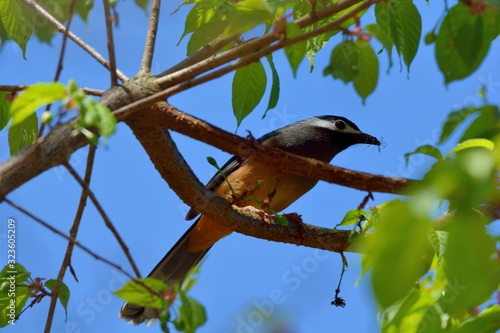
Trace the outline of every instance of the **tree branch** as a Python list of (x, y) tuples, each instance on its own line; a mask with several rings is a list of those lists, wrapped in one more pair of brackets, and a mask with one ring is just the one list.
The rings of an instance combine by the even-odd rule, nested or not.
[(112, 233), (118, 242), (129, 262), (134, 272), (139, 279), (141, 276), (136, 264), (135, 263), (126, 244), (109, 218), (93, 193), (90, 189), (87, 182), (86, 184), (74, 169), (67, 162), (63, 164), (66, 168), (80, 185), (87, 193), (96, 208), (103, 219), (105, 224)]
[(47, 222), (39, 218), (35, 215), (18, 205), (6, 198), (3, 200), (12, 207), (16, 209), (29, 217), (46, 228), (50, 230), (60, 236), (73, 243), (85, 252), (93, 257), (97, 260), (101, 261), (107, 264), (121, 272), (132, 280), (136, 280), (134, 276), (122, 268), (118, 265), (107, 259), (102, 257), (98, 254), (82, 244), (74, 238), (65, 234), (61, 231), (51, 225)]
[(142, 59), (139, 73), (150, 72), (153, 56), (158, 26), (159, 16), (161, 0), (153, 0), (152, 3), (148, 27), (143, 55)]
[[(60, 22), (34, 0), (21, 0), (26, 4), (32, 8), (43, 17), (56, 28), (59, 32), (64, 33), (65, 29), (64, 25)], [(75, 42), (79, 46), (88, 53), (106, 68), (110, 71), (110, 63), (99, 53), (93, 48), (81, 40), (80, 38), (70, 31), (67, 32), (69, 38)], [(128, 77), (120, 71), (116, 70), (117, 74), (120, 79), (124, 82), (128, 80)]]
[[(75, 243), (70, 240), (68, 243), (66, 251), (54, 286), (51, 295), (51, 299), (45, 328), (45, 332), (49, 333), (52, 323), (60, 287), (64, 278), (67, 267), (70, 265)], [(76, 239), (83, 214), (86, 204), (88, 195), (88, 191), (83, 188), (74, 221), (69, 233), (70, 239)], [(87, 160), (85, 175), (83, 181), (89, 186), (93, 169), (96, 147), (90, 144)]]
[(103, 4), (105, 17), (105, 21), (107, 37), (107, 45), (109, 57), (110, 61), (109, 62), (110, 67), (111, 83), (111, 87), (118, 85), (118, 81), (116, 68), (115, 45), (114, 47), (113, 29), (112, 25), (113, 19), (110, 9), (109, 0), (103, 0)]
[(245, 158), (251, 157), (257, 160), (280, 168), (294, 174), (324, 181), (364, 191), (402, 194), (403, 189), (415, 181), (409, 179), (376, 175), (354, 171), (338, 167), (316, 160), (284, 152), (263, 146), (251, 138), (246, 139), (222, 130), (203, 121), (180, 111), (164, 102), (160, 102), (155, 107), (136, 114), (126, 119), (126, 124), (142, 124), (142, 126), (167, 128), (219, 148), (232, 154)]
[(207, 190), (199, 181), (178, 151), (168, 132), (159, 128), (146, 126), (142, 127), (140, 122), (132, 121), (128, 123), (136, 136), (143, 146), (162, 177), (181, 199), (196, 210), (236, 232), (255, 237), (273, 241), (287, 243), (338, 252), (345, 251), (360, 251), (355, 245), (350, 242), (354, 238), (352, 232), (319, 227), (303, 223), (297, 216), (288, 215), (289, 224), (285, 226), (273, 223), (265, 223), (260, 216), (241, 208), (231, 205), (225, 200), (217, 196), (212, 192)]
[[(170, 87), (181, 82), (190, 80), (199, 75), (214, 69), (224, 64), (246, 55), (250, 55), (263, 49), (279, 39), (272, 31), (264, 36), (250, 40), (222, 53), (213, 56), (205, 60), (171, 74), (158, 78), (157, 83), (163, 88)], [(319, 21), (349, 8), (361, 2), (363, 0), (343, 0), (319, 11), (305, 15), (293, 22), (302, 28), (306, 27)], [(373, 4), (374, 0), (366, 0), (365, 5), (369, 6)], [(163, 73), (169, 73), (167, 71)]]

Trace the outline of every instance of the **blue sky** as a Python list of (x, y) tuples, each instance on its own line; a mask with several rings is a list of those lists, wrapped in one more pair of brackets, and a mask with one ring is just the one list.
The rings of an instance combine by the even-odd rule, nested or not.
[[(316, 57), (316, 71), (309, 75), (308, 63), (302, 62), (295, 80), (282, 51), (275, 54), (275, 61), (281, 80), (281, 94), (278, 106), (261, 120), (267, 102), (263, 102), (242, 124), (238, 132), (242, 136), (249, 130), (256, 136), (310, 116), (330, 114), (348, 117), (364, 131), (381, 139), (384, 143), (380, 150), (372, 146), (354, 146), (336, 157), (332, 163), (339, 166), (377, 174), (419, 178), (431, 163), (431, 159), (416, 156), (406, 168), (403, 155), (423, 144), (436, 143), (442, 123), (451, 110), (480, 103), (476, 92), (483, 83), (488, 85), (490, 102), (499, 103), (500, 77), (499, 65), (500, 49), (497, 44), (490, 50), (486, 61), (470, 78), (444, 86), (444, 77), (438, 72), (433, 46), (422, 45), (408, 75), (405, 69), (401, 70), (396, 55), (389, 75), (386, 55), (382, 52), (378, 87), (363, 105), (351, 86), (321, 75), (337, 37)], [(208, 321), (198, 332), (261, 332), (274, 323), (284, 323), (290, 333), (336, 331), (377, 332), (376, 307), (366, 278), (356, 287), (355, 282), (360, 272), (360, 255), (346, 254), (350, 265), (343, 282), (341, 296), (348, 302), (345, 309), (330, 306), (341, 268), (340, 256), (332, 253), (233, 234), (214, 246), (201, 269), (201, 276), (191, 295), (206, 306)], [(161, 179), (128, 127), (121, 124), (108, 143), (98, 149), (91, 187), (127, 244), (141, 271), (146, 274), (185, 231), (190, 224), (183, 219), (187, 208)], [(61, 307), (57, 310), (52, 332), (153, 332), (159, 329), (127, 325), (117, 316), (122, 301), (112, 295), (127, 279), (120, 273), (76, 248), (72, 262), (80, 283), (67, 274), (65, 281), (71, 291), (67, 322)], [(7, 197), (67, 233), (73, 220), (80, 193), (79, 186), (63, 168), (57, 166), (11, 193)], [(55, 278), (67, 242), (3, 203), (0, 207), (0, 248), (6, 253), (5, 239), (8, 217), (16, 219), (18, 259), (36, 277)], [(52, 47), (31, 42), (27, 50), (27, 61), (22, 60), (19, 48), (13, 43), (6, 44), (0, 54), (0, 84), (26, 84), (53, 79), (61, 37), (55, 37)], [(169, 102), (178, 108), (233, 133), (237, 126), (231, 110), (231, 74), (170, 98)], [(356, 208), (366, 193), (332, 184), (320, 183), (286, 211), (301, 213), (305, 222), (328, 227), (336, 226), (348, 209)], [(120, 26), (115, 35), (119, 68), (130, 77), (138, 70), (147, 26), (147, 16), (129, 0), (118, 4)], [(187, 39), (175, 48), (182, 31), (187, 7), (170, 16), (180, 1), (162, 3), (161, 20), (153, 69), (156, 74), (184, 59)], [(88, 204), (78, 238), (81, 242), (108, 259), (131, 271), (121, 250), (92, 205)], [(103, 68), (70, 41), (61, 82), (66, 82), (73, 77), (80, 86), (104, 89), (109, 88), (109, 76)], [(202, 181), (209, 180), (215, 170), (205, 160), (211, 155), (222, 165), (229, 155), (217, 149), (175, 133), (174, 138), (184, 156)], [(97, 2), (88, 26), (76, 19), (72, 30), (102, 53), (107, 54), (101, 4)], [(4, 332), (39, 332), (45, 320), (49, 303), (48, 299), (25, 312), (16, 326), (8, 327)], [(423, 35), (434, 27), (443, 10), (443, 3), (418, 1), (423, 18)], [(87, 147), (73, 154), (70, 163), (83, 175)], [(4, 130), (0, 135), (0, 160), (8, 159), (7, 135)], [(394, 197), (375, 193), (374, 206)], [(360, 22), (365, 25), (374, 21), (371, 11)], [(271, 319), (262, 320), (264, 314), (270, 314)], [(452, 146), (449, 142), (443, 149), (448, 150)]]

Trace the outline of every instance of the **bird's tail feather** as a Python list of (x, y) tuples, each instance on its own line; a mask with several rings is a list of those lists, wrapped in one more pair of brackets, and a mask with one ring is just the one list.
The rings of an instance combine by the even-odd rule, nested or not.
[[(203, 257), (205, 256), (209, 249), (199, 252), (188, 252), (188, 239), (198, 222), (198, 219), (185, 233), (162, 259), (153, 269), (148, 276), (164, 281), (170, 286), (182, 282), (192, 267), (198, 264)], [(147, 308), (126, 302), (122, 307), (118, 317), (125, 319), (128, 323), (138, 324), (150, 319), (158, 317), (157, 310), (151, 308)]]

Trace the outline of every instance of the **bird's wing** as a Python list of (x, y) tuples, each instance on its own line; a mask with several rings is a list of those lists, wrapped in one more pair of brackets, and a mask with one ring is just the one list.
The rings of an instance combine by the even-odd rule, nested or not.
[[(221, 171), (216, 173), (207, 184), (206, 187), (208, 190), (213, 191), (224, 181), (224, 176), (227, 177), (238, 168), (245, 159), (237, 156), (234, 156), (230, 159), (222, 166)], [(187, 214), (185, 220), (191, 220), (200, 214), (197, 211), (191, 208)]]

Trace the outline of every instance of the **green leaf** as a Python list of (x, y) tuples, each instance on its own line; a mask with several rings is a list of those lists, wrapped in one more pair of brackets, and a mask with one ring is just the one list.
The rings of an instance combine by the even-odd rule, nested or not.
[(378, 78), (378, 72), (379, 66), (377, 57), (375, 53), (369, 43), (363, 40), (357, 40), (355, 43), (359, 51), (358, 58), (358, 65), (359, 71), (357, 75), (353, 78), (354, 85), (356, 90), (358, 94), (363, 100), (364, 103), (366, 99), (374, 90), (377, 84)]
[[(165, 298), (158, 296), (163, 294), (171, 288), (162, 281), (149, 277), (143, 279), (139, 279), (143, 284), (137, 282), (132, 280), (126, 283), (123, 287), (113, 293), (126, 301), (141, 306), (150, 307), (160, 309), (164, 308), (166, 304)], [(156, 292), (157, 294), (153, 294), (150, 290)]]
[[(298, 67), (304, 58), (306, 51), (306, 40), (301, 42), (297, 43), (284, 47), (284, 51), (293, 70), (294, 77), (296, 77)], [(286, 29), (286, 38), (292, 38), (301, 34), (302, 34), (302, 30), (297, 24), (293, 23), (288, 23)]]
[(23, 90), (23, 92), (14, 99), (11, 106), (12, 122), (11, 126), (17, 125), (25, 120), (29, 116), (35, 113), (36, 109), (44, 105), (52, 103), (63, 99), (66, 95), (66, 86), (56, 82), (54, 83), (41, 83), (35, 84)]
[(449, 233), (446, 251), (444, 254), (445, 268), (448, 284), (439, 301), (441, 307), (446, 313), (455, 314), (474, 309), (487, 300), (496, 289), (500, 281), (500, 265), (497, 259), (493, 257), (496, 252), (495, 243), (485, 228), (483, 221), (477, 219), (476, 215), (471, 211), (462, 210), (455, 215), (448, 228)]
[(500, 329), (500, 305), (491, 305), (485, 309), (480, 313), (476, 316), (472, 317), (465, 321), (457, 331), (457, 333), (461, 333), (498, 332)]
[[(209, 1), (202, 1), (196, 3), (189, 12), (186, 18), (184, 30), (183, 34), (182, 34), (178, 43), (179, 44), (186, 35), (195, 31), (203, 25), (210, 22), (216, 14), (216, 9), (214, 5)], [(217, 22), (222, 19), (217, 18)]]
[(500, 115), (500, 111), (498, 106), (492, 105), (487, 105), (479, 108), (480, 114), (469, 126), (465, 131), (459, 141), (462, 142), (470, 139), (477, 138), (493, 139), (500, 131), (499, 125)]
[(178, 320), (182, 323), (180, 326), (185, 333), (194, 333), (199, 326), (203, 325), (206, 321), (206, 315), (204, 307), (197, 301), (195, 299), (188, 296), (181, 290), (179, 293), (180, 299), (182, 304), (179, 308), (179, 316)]
[[(53, 36), (57, 33), (57, 29), (41, 15), (37, 13), (33, 12), (32, 17), (31, 15), (35, 34), (38, 39), (42, 42), (50, 43)], [(38, 0), (36, 1), (44, 8), (54, 17), (60, 22), (64, 22), (68, 20), (69, 9), (71, 1)]]
[(31, 274), (21, 265), (17, 263), (15, 264), (9, 264), (3, 268), (0, 274), (0, 327), (4, 327), (15, 322), (16, 317), (18, 316), (30, 296), (30, 292), (26, 282)]
[(214, 41), (219, 39), (222, 33), (226, 27), (227, 23), (214, 17), (215, 19), (205, 24), (193, 32), (187, 46), (187, 55), (189, 56), (193, 54), (204, 46), (209, 44)]
[(432, 228), (429, 231), (428, 237), (438, 259), (440, 259), (444, 253), (446, 248), (446, 244), (448, 235), (448, 232), (439, 230), (436, 230)]
[(232, 100), (233, 112), (237, 120), (238, 128), (244, 118), (252, 112), (259, 103), (264, 94), (267, 82), (266, 74), (262, 63), (258, 61), (241, 68), (237, 69), (233, 78), (232, 87)]
[(339, 226), (347, 226), (352, 225), (359, 222), (360, 221), (365, 219), (368, 214), (364, 210), (356, 209), (352, 209), (347, 212), (341, 222), (335, 226), (335, 228)]
[(6, 97), (6, 96), (11, 94), (10, 92), (4, 91), (0, 91), (0, 132), (7, 125), (11, 118), (10, 107), (11, 107), (11, 103)]
[(421, 35), (422, 25), (420, 15), (418, 10), (411, 0), (391, 0), (377, 4), (375, 10), (377, 22), (380, 26), (390, 33), (399, 55), (402, 56), (408, 70), (417, 52)]
[(480, 109), (475, 107), (467, 107), (460, 110), (455, 111), (450, 113), (447, 118), (443, 126), (441, 135), (439, 141), (440, 144), (447, 140), (449, 137), (455, 130), (467, 117), (476, 112), (480, 111)]
[(94, 0), (77, 0), (75, 6), (75, 13), (76, 13), (81, 17), (84, 22), (88, 22), (88, 18), (91, 10), (92, 10), (94, 4)]
[(19, 0), (0, 0), (0, 18), (7, 33), (22, 50), (23, 58), (26, 59), (26, 47), (27, 43), (31, 37), (33, 30), (33, 22), (29, 19), (33, 17), (33, 11), (25, 4)]
[(148, 7), (149, 0), (134, 0), (135, 4), (139, 6), (141, 8), (146, 11), (147, 9), (147, 5)]
[[(80, 119), (77, 130), (83, 128), (88, 129), (94, 127), (98, 130), (99, 134), (106, 139), (115, 131), (116, 127), (116, 119), (111, 111), (106, 107), (100, 103), (93, 100), (92, 98), (88, 97), (80, 107)], [(92, 137), (91, 132), (89, 137), (87, 133), (80, 131), (85, 135), (90, 138)]]
[[(479, 15), (472, 13), (464, 3), (460, 2), (449, 10), (440, 27), (436, 40), (436, 57), (440, 70), (444, 75), (446, 84), (466, 77), (476, 70), (482, 62), (488, 52), (492, 39), (495, 38), (495, 26), (489, 22), (487, 16)], [(488, 15), (492, 16), (492, 11), (485, 11)]]
[[(70, 295), (70, 291), (67, 285), (63, 282), (62, 282), (59, 289), (58, 298), (65, 311), (66, 317), (67, 320), (67, 308), (69, 300)], [(51, 290), (53, 290), (56, 282), (56, 280), (52, 279), (48, 279), (50, 280), (45, 281), (44, 286)]]
[(23, 148), (34, 143), (37, 137), (38, 133), (38, 119), (36, 113), (32, 113), (20, 123), (16, 124), (11, 123), (9, 128), (8, 139), (10, 150), (11, 155), (16, 153)]
[(455, 153), (466, 149), (475, 148), (483, 148), (488, 150), (493, 151), (495, 147), (495, 145), (491, 140), (485, 139), (470, 139), (468, 140), (460, 143), (455, 146), (446, 156), (447, 157)]
[(420, 276), (428, 270), (428, 264), (422, 259), (426, 256), (428, 249), (428, 241), (427, 236), (429, 229), (429, 221), (415, 213), (408, 203), (395, 201), (381, 213), (380, 218), (373, 233), (368, 239), (366, 245), (366, 252), (371, 258), (373, 265), (371, 277), (374, 292), (380, 306), (383, 310), (404, 298), (415, 286)]
[(377, 23), (373, 24), (370, 24), (365, 27), (366, 31), (373, 36), (380, 42), (387, 53), (389, 58), (389, 70), (392, 66), (392, 51), (394, 44), (392, 38), (388, 29), (385, 29)]
[(324, 75), (331, 74), (334, 78), (339, 79), (347, 83), (352, 81), (359, 96), (365, 101), (367, 96), (373, 92), (377, 84), (378, 78), (378, 60), (375, 53), (369, 43), (363, 40), (354, 41), (345, 41), (336, 46), (332, 52), (329, 65), (324, 69)]
[(415, 149), (415, 151), (408, 153), (407, 152), (404, 156), (406, 164), (408, 167), (409, 159), (412, 155), (419, 154), (424, 154), (433, 157), (437, 160), (442, 160), (442, 155), (439, 149), (431, 145), (423, 145)]
[(263, 120), (267, 114), (268, 111), (275, 108), (277, 104), (279, 99), (280, 89), (280, 80), (273, 61), (272, 54), (266, 56), (266, 60), (267, 59), (271, 69), (272, 77), (272, 83), (270, 95), (268, 105), (266, 110), (262, 118)]
[(261, 0), (241, 0), (236, 2), (235, 9), (228, 17), (228, 24), (224, 31), (222, 38), (227, 38), (233, 36), (242, 34), (242, 33), (252, 29), (261, 24), (264, 24), (269, 27), (273, 22), (274, 16), (273, 8), (266, 3), (268, 2)]

